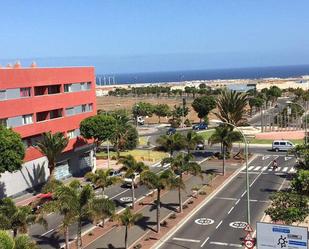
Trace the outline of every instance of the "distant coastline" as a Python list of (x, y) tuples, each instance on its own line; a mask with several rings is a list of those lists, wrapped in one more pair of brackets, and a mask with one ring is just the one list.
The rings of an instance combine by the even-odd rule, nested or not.
[(294, 66), (285, 66), (263, 67), (242, 68), (228, 69), (195, 70), (184, 71), (162, 72), (137, 73), (117, 74), (97, 74), (97, 84), (100, 85), (136, 84), (145, 83), (159, 83), (191, 81), (197, 81), (201, 80), (204, 81), (219, 80), (248, 79), (255, 80), (269, 78), (299, 78), (305, 75), (309, 75), (309, 65), (298, 65)]

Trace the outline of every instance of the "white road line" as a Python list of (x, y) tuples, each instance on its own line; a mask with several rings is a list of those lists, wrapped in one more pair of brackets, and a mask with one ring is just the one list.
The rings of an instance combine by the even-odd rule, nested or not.
[(240, 199), (238, 199), (235, 204), (236, 206), (240, 201)]
[(228, 212), (229, 215), (234, 208), (234, 205)]
[(236, 201), (237, 199), (238, 198), (234, 198), (222, 197), (215, 197), (215, 199), (219, 199), (226, 200)]
[(254, 168), (254, 171), (258, 171), (261, 167), (262, 166), (256, 166), (258, 167)]
[(293, 168), (292, 167), (289, 171), (289, 173), (295, 173), (297, 171)]
[(209, 239), (209, 237), (207, 237), (203, 243), (202, 242), (201, 247), (203, 247)]
[(254, 179), (250, 185), (251, 188), (252, 186), (257, 180), (259, 178), (263, 172), (261, 171), (259, 175)]
[(242, 198), (246, 193), (246, 192), (245, 190), (241, 196)]
[(282, 171), (285, 172), (288, 170), (288, 167), (284, 167)]
[(262, 171), (264, 171), (269, 167), (266, 166), (262, 168)]
[(181, 238), (174, 237), (173, 240), (180, 241), (189, 242), (200, 243), (200, 240), (189, 239)]
[(247, 169), (250, 170), (251, 170), (255, 167), (253, 166), (251, 166)]
[(110, 198), (111, 200), (126, 192), (130, 191), (130, 189), (127, 189), (125, 190)]
[(223, 221), (222, 219), (216, 227), (216, 229), (218, 229), (222, 223)]
[(277, 172), (281, 170), (281, 167), (278, 167), (275, 171)]
[(242, 248), (242, 245), (240, 244), (224, 243), (222, 242), (212, 242), (214, 241), (210, 242), (210, 244), (219, 245), (233, 247)]
[[(48, 234), (56, 230), (56, 228), (52, 229), (40, 235), (40, 237), (43, 237)], [(57, 226), (57, 228), (58, 228), (58, 227)]]
[(269, 168), (268, 171), (273, 171), (273, 169), (271, 168)]

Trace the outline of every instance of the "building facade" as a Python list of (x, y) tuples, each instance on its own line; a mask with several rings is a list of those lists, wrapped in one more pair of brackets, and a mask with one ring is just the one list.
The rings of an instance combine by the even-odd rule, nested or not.
[(22, 68), (19, 66), (12, 68), (0, 68), (0, 124), (9, 127), (21, 135), (26, 149), (26, 154), (22, 170), (14, 173), (5, 173), (1, 175), (0, 182), (0, 196), (15, 196), (31, 190), (43, 184), (49, 176), (48, 163), (45, 157), (36, 149), (36, 143), (42, 139), (42, 133), (50, 131), (53, 133), (58, 132), (62, 132), (70, 139), (67, 147), (59, 159), (57, 165), (54, 176), (58, 179), (63, 179), (72, 176), (78, 176), (93, 167), (94, 163), (93, 152), (93, 146), (90, 141), (85, 140), (80, 136), (79, 127), (81, 121), (87, 117), (95, 115), (96, 111), (95, 82), (95, 75), (93, 67), (38, 68), (36, 67)]

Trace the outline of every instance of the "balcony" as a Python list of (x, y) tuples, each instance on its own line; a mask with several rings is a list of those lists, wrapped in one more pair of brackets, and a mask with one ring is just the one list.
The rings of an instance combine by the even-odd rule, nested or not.
[(62, 109), (56, 109), (54, 110), (39, 112), (36, 114), (36, 120), (37, 122), (41, 122), (53, 119), (60, 118), (63, 116), (63, 112)]

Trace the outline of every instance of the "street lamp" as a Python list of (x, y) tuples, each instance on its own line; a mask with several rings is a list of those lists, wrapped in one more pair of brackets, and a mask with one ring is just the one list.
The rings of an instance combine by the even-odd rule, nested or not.
[(226, 124), (231, 126), (235, 128), (242, 136), (244, 141), (245, 147), (245, 155), (246, 173), (246, 183), (247, 201), (247, 223), (250, 224), (250, 186), (249, 179), (248, 162), (248, 143), (246, 138), (244, 134), (238, 127), (231, 123), (222, 121), (220, 120), (210, 120), (210, 122), (220, 124)]
[(295, 102), (290, 101), (286, 101), (286, 104), (295, 104), (299, 106), (304, 110), (305, 118), (305, 144), (307, 145), (307, 123), (306, 110), (303, 106)]

